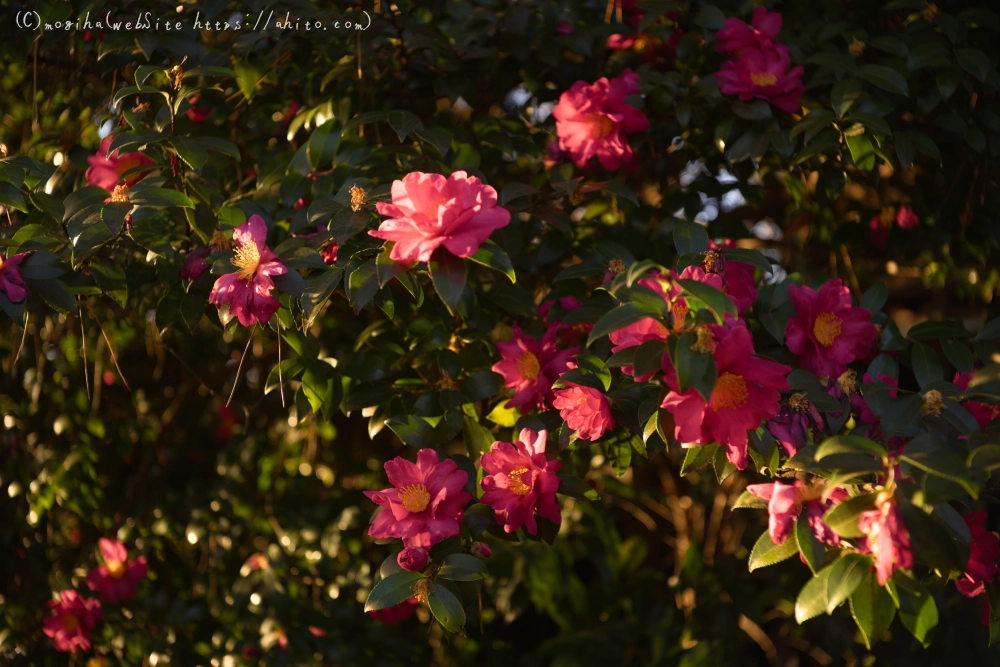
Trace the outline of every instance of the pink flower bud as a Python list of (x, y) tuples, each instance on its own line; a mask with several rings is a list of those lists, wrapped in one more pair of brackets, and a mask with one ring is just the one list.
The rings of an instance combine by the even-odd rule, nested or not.
[(478, 542), (474, 542), (471, 547), (471, 553), (478, 558), (485, 560), (492, 557), (492, 550), (486, 543)]
[(426, 567), (428, 560), (427, 550), (417, 547), (409, 547), (402, 550), (397, 557), (397, 562), (404, 570), (411, 571), (418, 571), (422, 570)]

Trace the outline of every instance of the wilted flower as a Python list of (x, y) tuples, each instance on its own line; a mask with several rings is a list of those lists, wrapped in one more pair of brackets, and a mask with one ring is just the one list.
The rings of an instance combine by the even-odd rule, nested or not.
[(204, 246), (191, 251), (186, 257), (180, 273), (181, 277), (190, 281), (194, 281), (206, 272), (210, 267), (209, 263), (205, 260), (212, 254), (212, 249), (208, 246)]
[(801, 447), (808, 443), (810, 429), (817, 434), (822, 432), (823, 426), (822, 417), (818, 411), (802, 393), (793, 393), (786, 404), (782, 405), (780, 413), (768, 422), (767, 428), (780, 444), (787, 455), (793, 457)]
[(148, 575), (147, 558), (143, 554), (135, 559), (128, 559), (127, 551), (122, 541), (99, 538), (99, 548), (104, 564), (89, 573), (86, 580), (89, 587), (96, 592), (107, 603), (118, 603), (134, 597), (140, 583)]
[(799, 357), (800, 366), (820, 376), (839, 377), (846, 369), (848, 364), (865, 356), (868, 352), (876, 333), (869, 309), (851, 306), (851, 293), (840, 279), (832, 279), (823, 284), (818, 292), (808, 287), (790, 286), (790, 294), (797, 316), (788, 320), (785, 336), (788, 348)]
[(624, 135), (649, 130), (649, 121), (643, 113), (626, 102), (627, 95), (639, 93), (639, 76), (626, 69), (622, 76), (610, 79), (603, 77), (591, 85), (582, 80), (574, 83), (570, 90), (562, 93), (559, 102), (553, 109), (560, 148), (568, 154), (578, 167), (583, 167), (595, 155), (605, 169), (613, 170), (632, 160), (633, 153)]
[(747, 485), (747, 491), (763, 499), (768, 500), (769, 526), (769, 534), (773, 544), (782, 545), (793, 530), (795, 522), (803, 510), (807, 512), (807, 518), (812, 532), (819, 541), (825, 544), (836, 545), (840, 544), (840, 537), (822, 521), (825, 512), (848, 497), (847, 491), (839, 488), (832, 491), (826, 501), (822, 500), (823, 488), (808, 486), (800, 480), (796, 480), (791, 484), (784, 484), (780, 482)]
[(278, 299), (270, 295), (274, 285), (270, 276), (286, 274), (288, 269), (266, 245), (267, 228), (263, 218), (254, 214), (248, 221), (235, 229), (233, 236), (236, 255), (231, 261), (238, 271), (220, 276), (215, 283), (209, 297), (209, 303), (220, 305), (228, 303), (231, 312), (244, 327), (268, 322), (280, 306)]
[(90, 632), (103, 617), (100, 601), (94, 598), (84, 598), (74, 590), (65, 590), (60, 592), (60, 601), (51, 600), (47, 604), (52, 613), (43, 621), (43, 633), (54, 640), (56, 650), (70, 652), (79, 650), (86, 652), (91, 650)]
[(964, 514), (964, 519), (970, 530), (971, 538), (971, 548), (968, 562), (965, 571), (956, 581), (956, 586), (961, 594), (967, 597), (974, 597), (985, 592), (985, 584), (990, 583), (996, 578), (998, 567), (995, 561), (1000, 554), (1000, 538), (995, 534), (985, 529), (983, 525), (986, 519), (986, 512), (976, 511)]
[(481, 463), (484, 473), (481, 483), (484, 493), (480, 501), (494, 508), (497, 523), (504, 526), (505, 532), (512, 533), (523, 525), (530, 534), (537, 534), (536, 514), (558, 524), (562, 520), (555, 496), (560, 483), (556, 473), (562, 468), (559, 461), (545, 459), (547, 432), (522, 429), (517, 443), (494, 442), (488, 453), (481, 454)]
[(439, 174), (412, 172), (391, 184), (392, 203), (378, 202), (376, 206), (378, 213), (390, 218), (382, 221), (378, 230), (370, 230), (369, 234), (374, 237), (395, 242), (390, 254), (392, 259), (401, 262), (429, 261), (434, 251), (443, 246), (447, 251), (460, 258), (468, 257), (474, 254), (493, 231), (506, 226), (510, 219), (510, 211), (497, 205), (497, 194), (495, 189), (463, 171), (455, 171), (447, 178)]
[(471, 495), (463, 490), (468, 478), (467, 473), (458, 469), (457, 463), (450, 459), (440, 461), (434, 449), (424, 448), (417, 453), (417, 462), (413, 463), (401, 457), (386, 462), (384, 466), (392, 487), (378, 492), (366, 491), (365, 495), (383, 508), (375, 517), (369, 529), (369, 535), (375, 538), (401, 538), (405, 547), (420, 547), (428, 549), (441, 540), (460, 534), (459, 522), (465, 516), (462, 507), (471, 500)]
[(877, 579), (880, 586), (884, 586), (896, 569), (910, 569), (913, 565), (913, 556), (908, 532), (904, 524), (898, 505), (890, 497), (883, 497), (884, 493), (879, 497), (876, 509), (862, 512), (858, 521), (858, 527), (866, 536), (865, 540), (858, 545), (858, 551), (872, 554), (875, 558)]
[(614, 422), (607, 397), (601, 392), (591, 387), (569, 383), (569, 388), (556, 390), (553, 407), (560, 411), (560, 417), (565, 420), (568, 426), (575, 431), (581, 439), (591, 441), (599, 440), (607, 431), (614, 428)]

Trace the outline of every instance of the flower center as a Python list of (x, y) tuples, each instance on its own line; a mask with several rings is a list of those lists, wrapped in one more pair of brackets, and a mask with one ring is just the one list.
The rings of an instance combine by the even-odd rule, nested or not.
[(79, 619), (74, 615), (68, 613), (63, 615), (63, 623), (64, 627), (67, 632), (72, 633), (76, 631), (79, 625)]
[(838, 378), (838, 382), (843, 393), (849, 396), (857, 392), (857, 382), (856, 384), (857, 375), (854, 370), (848, 369)]
[(260, 263), (260, 254), (256, 243), (251, 241), (240, 245), (236, 249), (236, 255), (232, 258), (231, 263), (239, 269), (238, 275), (240, 279), (248, 281), (252, 279)]
[(615, 127), (615, 122), (604, 114), (598, 113), (592, 113), (589, 117), (592, 137), (601, 138), (605, 137), (613, 131)]
[(509, 488), (515, 495), (522, 496), (526, 495), (530, 491), (530, 487), (522, 481), (521, 476), (529, 471), (524, 467), (518, 467), (507, 473), (507, 475), (509, 482)]
[(671, 306), (671, 310), (673, 317), (673, 326), (675, 330), (683, 328), (685, 318), (690, 309), (685, 300), (681, 299), (677, 299)]
[(517, 369), (519, 373), (524, 380), (531, 381), (536, 380), (540, 373), (540, 365), (536, 356), (526, 350), (517, 361)]
[(711, 397), (712, 407), (716, 409), (723, 408), (731, 408), (741, 406), (747, 402), (748, 394), (747, 385), (745, 379), (741, 376), (726, 372), (719, 377)]
[(836, 337), (840, 335), (842, 322), (841, 318), (832, 313), (822, 313), (817, 316), (814, 324), (813, 333), (817, 341), (823, 346), (828, 348), (833, 345)]
[(777, 76), (768, 72), (755, 72), (751, 74), (751, 79), (754, 84), (758, 86), (769, 86), (777, 83)]
[(789, 398), (789, 404), (791, 408), (799, 412), (803, 412), (807, 411), (809, 407), (809, 402), (803, 393), (793, 393)]
[(691, 346), (690, 350), (700, 353), (713, 353), (716, 348), (711, 330), (705, 325), (696, 328), (697, 336), (697, 341)]
[(406, 485), (398, 489), (398, 496), (401, 503), (409, 512), (416, 513), (425, 510), (430, 501), (430, 495), (426, 486), (420, 482), (416, 484)]
[(651, 48), (656, 48), (662, 43), (660, 39), (652, 35), (643, 33), (636, 38), (632, 47), (637, 51), (641, 52)]
[(109, 561), (106, 561), (106, 566), (111, 577), (115, 579), (120, 579), (125, 575), (126, 569), (124, 562), (117, 560), (113, 560)]

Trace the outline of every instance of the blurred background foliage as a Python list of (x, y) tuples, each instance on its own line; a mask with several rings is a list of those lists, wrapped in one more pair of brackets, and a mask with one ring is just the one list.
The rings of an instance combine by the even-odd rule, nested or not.
[[(468, 375), (491, 364), (487, 334), (510, 317), (530, 317), (555, 274), (596, 241), (615, 241), (638, 257), (672, 264), (674, 220), (701, 220), (714, 237), (733, 236), (781, 261), (789, 273), (840, 275), (857, 291), (879, 280), (889, 285), (888, 313), (902, 328), (931, 317), (959, 317), (974, 331), (997, 312), (1000, 122), (997, 106), (1000, 17), (989, 1), (769, 3), (784, 16), (783, 40), (806, 71), (802, 114), (722, 97), (712, 75), (723, 60), (710, 40), (726, 15), (749, 19), (752, 3), (448, 0), (317, 3), (96, 3), (2, 1), (0, 140), (7, 154), (31, 156), (40, 167), (25, 170), (28, 202), (5, 171), (3, 245), (21, 247), (39, 233), (74, 251), (74, 261), (103, 256), (123, 268), (112, 289), (85, 276), (71, 286), (78, 314), (58, 313), (32, 296), (27, 327), (0, 327), (0, 441), (0, 656), (14, 665), (66, 665), (40, 630), (51, 591), (81, 586), (100, 536), (116, 536), (149, 559), (150, 576), (135, 600), (107, 608), (93, 641), (110, 665), (499, 664), (552, 665), (932, 665), (994, 661), (974, 602), (950, 598), (929, 650), (895, 628), (869, 652), (846, 611), (798, 626), (791, 598), (809, 575), (792, 561), (747, 575), (748, 546), (766, 529), (766, 513), (729, 511), (747, 478), (738, 473), (719, 486), (710, 474), (679, 476), (679, 450), (634, 460), (620, 479), (597, 449), (574, 451), (574, 466), (602, 495), (597, 504), (565, 499), (563, 526), (554, 544), (489, 540), (494, 552), (479, 618), (470, 616), (467, 636), (447, 640), (423, 608), (398, 626), (384, 626), (361, 611), (376, 570), (389, 551), (365, 535), (372, 504), (360, 492), (384, 485), (382, 463), (406, 448), (382, 423), (388, 415), (416, 409), (405, 380), (437, 381), (424, 368), (450, 347)], [(342, 283), (304, 334), (288, 333), (284, 350), (327, 364), (330, 400), (311, 401), (300, 378), (278, 395), (264, 392), (279, 355), (277, 336), (223, 331), (204, 302), (211, 276), (185, 290), (178, 278), (184, 252), (259, 211), (276, 221), (280, 240), (326, 219), (315, 203), (333, 201), (356, 181), (373, 188), (413, 170), (447, 173), (462, 168), (496, 186), (524, 183), (540, 191), (502, 194), (516, 217), (493, 238), (508, 251), (521, 280), (483, 300), (457, 332), (439, 302), (425, 304), (419, 320), (411, 298), (397, 286), (348, 300)], [(86, 185), (87, 158), (137, 99), (155, 102), (143, 121), (170, 136), (144, 149), (170, 183), (199, 202), (192, 215), (173, 209), (133, 221), (152, 234), (83, 248), (62, 222), (68, 194)], [(574, 167), (544, 162), (553, 131), (552, 103), (577, 80), (617, 74), (627, 65), (641, 74), (641, 106), (653, 124), (613, 186), (572, 202)], [(11, 16), (33, 8), (48, 22), (107, 12), (222, 20), (234, 13), (287, 12), (302, 20), (372, 20), (366, 31), (18, 31)], [(159, 70), (230, 67), (237, 76), (192, 75), (176, 97), (175, 119), (156, 96), (113, 101), (147, 63)], [(313, 164), (306, 148), (328, 120), (342, 128), (359, 113), (405, 109), (421, 121), (367, 122)], [(922, 220), (916, 229), (891, 228), (884, 250), (872, 242), (870, 219), (906, 203)], [(360, 235), (341, 246), (339, 267), (350, 273), (375, 243)], [(367, 381), (386, 390), (388, 414), (364, 397), (349, 403)], [(606, 39), (612, 34), (647, 34), (640, 47), (611, 52)], [(227, 140), (237, 147), (240, 160), (199, 147), (199, 136)], [(224, 407), (245, 348), (246, 357), (231, 408)], [(444, 447), (449, 454), (471, 455), (460, 438)], [(145, 83), (168, 91), (167, 77), (157, 71)], [(595, 169), (582, 173), (591, 182), (617, 177)]]

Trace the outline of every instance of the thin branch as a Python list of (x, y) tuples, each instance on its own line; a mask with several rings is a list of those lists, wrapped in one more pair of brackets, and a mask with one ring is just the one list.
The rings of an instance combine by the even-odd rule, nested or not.
[(243, 363), (247, 354), (258, 324), (255, 324), (250, 335), (245, 349), (240, 361), (237, 372), (231, 392), (225, 407), (229, 407), (239, 380), (239, 378)]
[(840, 251), (849, 279), (851, 286), (859, 299), (862, 295), (862, 294), (858, 280), (854, 270), (852, 262), (845, 244), (840, 244)]
[(29, 312), (26, 308), (25, 313), (25, 318), (23, 326), (23, 332), (21, 342), (16, 354), (11, 365), (11, 371), (13, 374), (13, 369), (19, 358), (25, 342), (27, 331), (27, 327), (29, 316)]
[(90, 386), (88, 364), (86, 346), (86, 335), (83, 314), (80, 297), (78, 295), (78, 309), (81, 326), (81, 338), (85, 377), (85, 383), (87, 390), (88, 401), (92, 400), (92, 396)]
[(118, 363), (114, 350), (114, 348), (100, 320), (95, 311), (91, 309), (92, 314), (99, 325), (101, 331), (108, 346), (109, 351), (114, 364), (127, 389), (131, 392), (132, 391), (129, 383), (122, 371)]
[(277, 321), (278, 337), (277, 335), (278, 355), (279, 388), (283, 409), (286, 407), (284, 394), (283, 391), (283, 381), (281, 363), (282, 365), (281, 352), (281, 330), (280, 317)]

